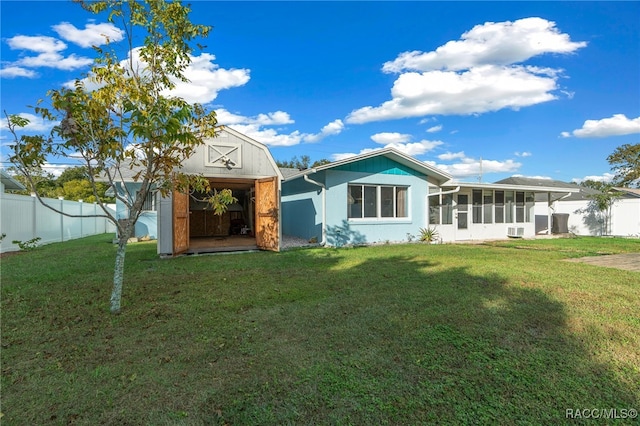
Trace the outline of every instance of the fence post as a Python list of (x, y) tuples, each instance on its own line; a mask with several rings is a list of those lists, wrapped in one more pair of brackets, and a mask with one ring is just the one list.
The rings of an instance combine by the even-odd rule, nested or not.
[[(60, 241), (64, 243), (64, 215), (60, 213)], [(61, 196), (57, 198), (60, 200), (60, 211), (64, 213), (64, 197)]]
[(80, 210), (80, 233), (80, 237), (81, 239), (84, 235), (83, 228), (83, 222), (84, 222), (82, 217), (83, 215), (83, 201), (81, 198), (79, 201), (78, 199)]
[(32, 205), (32, 214), (33, 218), (32, 223), (32, 230), (31, 234), (34, 239), (38, 236), (36, 236), (37, 227), (36, 229), (37, 223), (37, 210), (36, 197), (35, 193), (31, 193)]

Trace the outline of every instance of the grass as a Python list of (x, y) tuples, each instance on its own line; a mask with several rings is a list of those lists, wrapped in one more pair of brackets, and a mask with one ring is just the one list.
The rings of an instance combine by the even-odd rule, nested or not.
[[(561, 260), (586, 254), (640, 252), (640, 240), (583, 238), (535, 241), (516, 241), (478, 245), (431, 245), (415, 244), (335, 249), (317, 249), (158, 259), (153, 243), (131, 244), (127, 253), (122, 315), (107, 313), (115, 251), (109, 234), (48, 246), (2, 259), (2, 424), (154, 425), (257, 424), (574, 424), (576, 420), (566, 419), (566, 409), (640, 409), (640, 274)], [(631, 418), (606, 421), (607, 425), (631, 423)]]

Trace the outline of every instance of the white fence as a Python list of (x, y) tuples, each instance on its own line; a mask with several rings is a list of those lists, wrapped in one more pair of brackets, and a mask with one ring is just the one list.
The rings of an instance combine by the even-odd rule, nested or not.
[[(0, 252), (16, 251), (20, 248), (11, 242), (15, 240), (24, 242), (36, 238), (40, 238), (39, 245), (69, 240), (98, 234), (116, 232), (113, 224), (105, 218), (93, 217), (70, 217), (57, 213), (41, 204), (36, 197), (0, 193), (0, 234), (6, 234), (0, 245)], [(68, 214), (79, 215), (89, 215), (104, 214), (100, 206), (96, 204), (56, 199), (43, 198), (44, 202), (53, 207)]]

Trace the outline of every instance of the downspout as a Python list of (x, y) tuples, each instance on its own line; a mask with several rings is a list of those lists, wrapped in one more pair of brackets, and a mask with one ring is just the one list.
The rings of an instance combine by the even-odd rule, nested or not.
[[(314, 180), (310, 179), (307, 174), (304, 174), (303, 177), (305, 181), (314, 185), (321, 187), (322, 199), (322, 236), (321, 245), (325, 246), (326, 242), (326, 186), (323, 184)], [(309, 173), (317, 173), (316, 169), (311, 169)]]

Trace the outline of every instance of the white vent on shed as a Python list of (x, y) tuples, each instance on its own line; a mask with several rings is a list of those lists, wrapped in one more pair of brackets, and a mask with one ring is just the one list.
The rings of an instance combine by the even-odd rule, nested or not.
[(507, 236), (509, 237), (518, 238), (522, 238), (524, 235), (524, 228), (522, 227), (508, 227), (507, 230)]

